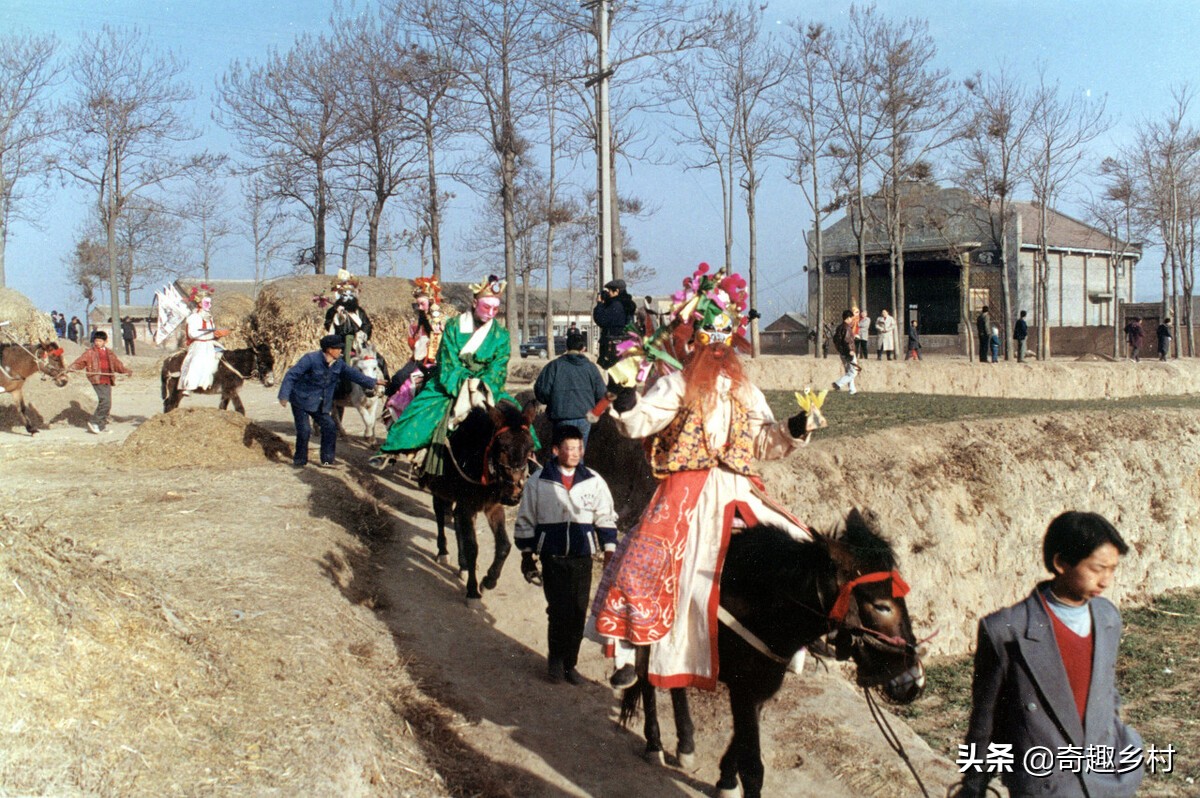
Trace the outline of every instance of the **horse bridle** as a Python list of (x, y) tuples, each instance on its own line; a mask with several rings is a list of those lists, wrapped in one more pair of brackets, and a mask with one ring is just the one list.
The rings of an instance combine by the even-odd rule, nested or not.
[(67, 373), (67, 368), (50, 367), (49, 357), (55, 356), (62, 357), (64, 351), (60, 346), (53, 349), (47, 349), (44, 345), (39, 343), (37, 347), (37, 354), (30, 352), (22, 345), (18, 344), (25, 351), (35, 357), (38, 367), (39, 372), (52, 379), (56, 379), (60, 376)]
[[(494, 432), (485, 448), (483, 459), (484, 463), (482, 478), (477, 480), (471, 477), (464, 472), (455, 454), (448, 438), (446, 442), (446, 448), (449, 454), (449, 459), (454, 465), (460, 477), (469, 483), (474, 485), (485, 486), (490, 484), (489, 475), (491, 468), (491, 461), (490, 456), (493, 445), (500, 435), (508, 431), (512, 431), (514, 427), (502, 426)], [(506, 465), (502, 466), (510, 476), (515, 473), (519, 473), (521, 469), (527, 467), (527, 462), (515, 467)], [(522, 424), (518, 429), (529, 430), (529, 424)], [(529, 460), (537, 463), (536, 458), (531, 454)]]

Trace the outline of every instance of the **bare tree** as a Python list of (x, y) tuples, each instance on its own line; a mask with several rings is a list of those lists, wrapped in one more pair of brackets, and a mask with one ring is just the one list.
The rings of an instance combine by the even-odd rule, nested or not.
[(242, 235), (251, 243), (253, 250), (254, 280), (257, 288), (269, 274), (271, 262), (278, 259), (281, 252), (294, 247), (295, 240), (289, 229), (286, 216), (279, 211), (276, 194), (259, 175), (250, 175), (245, 178), (242, 188), (243, 200), (239, 218)]
[(423, 130), (419, 124), (421, 109), (412, 79), (423, 74), (423, 54), (403, 45), (397, 16), (386, 15), (379, 23), (374, 16), (364, 15), (339, 19), (335, 34), (338, 52), (344, 65), (342, 101), (355, 143), (337, 157), (357, 187), (372, 197), (366, 220), (368, 235), (368, 275), (377, 276), (380, 226), (386, 203), (397, 194), (403, 183), (419, 176), (414, 170), (422, 161)]
[(960, 114), (964, 104), (950, 79), (948, 70), (935, 68), (936, 47), (926, 21), (910, 18), (897, 23), (880, 20), (873, 30), (875, 46), (880, 55), (878, 114), (883, 123), (882, 145), (876, 153), (882, 176), (881, 189), (888, 243), (892, 307), (901, 329), (907, 328), (904, 247), (912, 210), (919, 210), (922, 183), (932, 176), (930, 160), (934, 154), (955, 140), (961, 127)]
[(1002, 288), (1002, 336), (1007, 360), (1010, 356), (1008, 331), (1013, 322), (1012, 287), (1018, 268), (1019, 252), (1010, 252), (1009, 241), (1014, 213), (1012, 205), (1015, 194), (1027, 178), (1029, 163), (1028, 143), (1033, 125), (1038, 113), (1037, 98), (1015, 82), (1009, 73), (1002, 68), (997, 73), (984, 76), (980, 72), (965, 82), (971, 104), (971, 112), (965, 125), (958, 149), (959, 171), (957, 182), (987, 209), (992, 241), (1000, 253)]
[(0, 287), (6, 286), (5, 253), (10, 223), (17, 218), (32, 220), (31, 215), (21, 215), (22, 208), (32, 198), (33, 192), (28, 190), (30, 182), (49, 174), (45, 146), (57, 132), (57, 122), (48, 94), (58, 81), (64, 67), (56, 60), (57, 43), (54, 38), (25, 35), (0, 35)]
[(349, 144), (355, 134), (338, 100), (341, 79), (330, 43), (323, 38), (303, 35), (286, 54), (272, 51), (260, 67), (234, 61), (220, 82), (216, 119), (237, 137), (246, 156), (259, 164), (261, 173), (271, 179), (279, 196), (299, 203), (311, 219), (313, 234), (312, 264), (316, 274), (326, 273), (326, 221), (329, 198), (329, 172), (334, 154)]
[(849, 26), (838, 39), (821, 51), (830, 69), (834, 117), (837, 123), (835, 137), (828, 150), (838, 163), (838, 205), (845, 206), (850, 229), (857, 242), (857, 304), (866, 308), (866, 236), (868, 228), (867, 186), (877, 172), (874, 163), (885, 136), (884, 118), (877, 112), (878, 82), (883, 71), (882, 54), (877, 48), (876, 33), (883, 21), (873, 6), (863, 9), (852, 5), (849, 16)]
[(65, 108), (64, 136), (67, 150), (56, 166), (80, 183), (96, 190), (96, 212), (106, 238), (113, 319), (119, 318), (117, 236), (123, 213), (141, 197), (173, 181), (213, 167), (216, 159), (206, 154), (182, 156), (175, 150), (179, 143), (194, 140), (198, 134), (179, 113), (180, 106), (192, 97), (192, 90), (180, 80), (184, 66), (170, 53), (157, 53), (137, 29), (123, 30), (105, 26), (98, 32), (84, 35), (69, 64), (76, 92)]
[(1088, 154), (1084, 147), (1110, 126), (1105, 113), (1106, 101), (1102, 98), (1094, 101), (1079, 94), (1063, 95), (1058, 84), (1050, 85), (1043, 74), (1035, 99), (1038, 109), (1032, 131), (1030, 180), (1034, 197), (1040, 208), (1038, 232), (1039, 257), (1035, 263), (1035, 322), (1039, 330), (1038, 357), (1042, 361), (1050, 356), (1049, 323), (1049, 274), (1048, 237), (1049, 209), (1074, 179)]
[(85, 303), (85, 319), (90, 327), (91, 308), (99, 299), (101, 290), (108, 276), (106, 247), (102, 243), (85, 236), (76, 241), (75, 247), (69, 258), (64, 258), (71, 283)]
[(224, 240), (232, 233), (232, 226), (225, 212), (226, 200), (222, 176), (216, 170), (205, 170), (198, 173), (185, 191), (180, 215), (187, 223), (190, 241), (200, 256), (200, 270), (205, 281), (210, 280), (213, 257), (228, 244)]
[(1100, 175), (1104, 182), (1103, 193), (1098, 197), (1093, 198), (1088, 207), (1089, 215), (1095, 224), (1104, 230), (1110, 240), (1110, 265), (1113, 289), (1112, 305), (1113, 357), (1120, 357), (1121, 326), (1120, 301), (1120, 284), (1126, 258), (1138, 246), (1134, 241), (1139, 241), (1145, 231), (1143, 217), (1138, 211), (1138, 194), (1135, 174), (1128, 163), (1114, 158), (1105, 158), (1100, 167)]
[(808, 264), (810, 279), (814, 273), (817, 284), (816, 312), (809, 312), (810, 322), (815, 333), (814, 356), (821, 356), (825, 351), (824, 340), (825, 302), (823, 224), (832, 212), (823, 199), (831, 181), (825, 166), (829, 158), (827, 148), (834, 133), (835, 123), (830, 114), (831, 86), (828, 64), (821, 54), (831, 36), (830, 31), (817, 22), (804, 25), (798, 20), (791, 23), (790, 32), (795, 57), (786, 90), (778, 100), (793, 122), (787, 133), (792, 140), (791, 166), (788, 177), (799, 185), (813, 218), (813, 227), (808, 243), (810, 257)]

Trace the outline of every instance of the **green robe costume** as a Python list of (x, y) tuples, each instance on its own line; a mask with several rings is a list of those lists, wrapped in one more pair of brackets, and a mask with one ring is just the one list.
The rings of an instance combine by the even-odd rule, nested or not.
[(461, 351), (471, 337), (476, 327), (476, 321), (468, 314), (463, 315), (472, 322), (470, 331), (463, 331), (462, 316), (447, 323), (438, 352), (438, 369), (436, 378), (423, 388), (389, 429), (387, 438), (381, 448), (382, 453), (408, 452), (430, 447), (424, 469), (426, 474), (442, 474), (448, 417), (455, 399), (466, 380), (475, 376), (488, 386), (495, 401), (507, 401), (519, 406), (515, 399), (504, 391), (510, 354), (510, 333), (495, 319), (480, 345), (473, 353), (461, 356)]

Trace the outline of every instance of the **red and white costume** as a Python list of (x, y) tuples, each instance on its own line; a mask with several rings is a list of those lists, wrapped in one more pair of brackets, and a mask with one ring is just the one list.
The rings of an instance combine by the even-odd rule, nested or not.
[(211, 388), (219, 363), (220, 351), (216, 343), (216, 326), (211, 313), (198, 307), (186, 319), (186, 340), (188, 351), (180, 369), (179, 388), (186, 391)]
[(651, 465), (661, 482), (637, 526), (623, 538), (601, 581), (592, 608), (595, 631), (602, 639), (650, 646), (649, 679), (656, 687), (715, 687), (718, 674), (716, 637), (720, 574), (730, 535), (737, 527), (771, 523), (788, 530), (798, 539), (811, 539), (807, 528), (766, 494), (752, 467), (752, 460), (783, 458), (807, 440), (790, 436), (787, 422), (776, 422), (763, 394), (746, 380), (736, 389), (723, 373), (717, 378), (715, 394), (692, 404), (685, 403), (686, 385), (683, 371), (660, 378), (632, 408), (622, 413), (611, 410), (623, 435), (632, 438), (651, 438)]

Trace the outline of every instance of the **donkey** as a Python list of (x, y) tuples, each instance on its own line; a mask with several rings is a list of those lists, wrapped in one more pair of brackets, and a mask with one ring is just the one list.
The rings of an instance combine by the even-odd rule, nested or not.
[[(458, 571), (466, 573), (466, 597), (469, 604), (478, 603), (482, 597), (481, 590), (495, 589), (511, 545), (505, 523), (505, 507), (518, 505), (528, 476), (535, 446), (530, 424), (538, 409), (536, 402), (529, 403), (523, 410), (505, 400), (490, 409), (474, 408), (449, 437), (444, 474), (422, 476), (418, 483), (432, 493), (438, 538), (438, 561), (445, 562), (448, 558), (444, 519), (452, 509), (458, 550)], [(476, 569), (478, 551), (474, 517), (483, 513), (493, 534), (495, 543), (494, 558), (481, 583), (477, 582)]]
[[(813, 541), (800, 542), (776, 527), (757, 526), (732, 535), (721, 576), (717, 643), (720, 680), (728, 685), (734, 725), (732, 740), (720, 761), (719, 797), (738, 796), (739, 778), (746, 798), (759, 798), (765, 776), (758, 737), (761, 706), (780, 689), (790, 661), (799, 649), (830, 635), (838, 659), (853, 659), (860, 687), (877, 688), (893, 703), (910, 703), (924, 691), (924, 673), (903, 595), (908, 591), (897, 571), (893, 550), (856, 509), (846, 517), (844, 533), (836, 537), (814, 533)], [(638, 650), (638, 682), (622, 694), (621, 723), (628, 724), (641, 700), (645, 707), (646, 755), (653, 761), (664, 761), (654, 690), (646, 676), (648, 648)], [(679, 760), (686, 767), (695, 756), (694, 729), (684, 688), (672, 688), (671, 693), (676, 722)]]
[[(345, 409), (349, 407), (357, 410), (364, 424), (364, 436), (372, 445), (376, 439), (376, 423), (381, 415), (383, 400), (376, 392), (370, 393), (344, 376), (335, 393), (334, 402), (334, 417), (341, 435), (347, 434), (342, 422)], [(385, 374), (381, 367), (381, 359), (370, 344), (363, 344), (349, 361), (351, 365), (367, 376), (377, 380), (386, 379)]]
[[(232, 401), (235, 411), (245, 416), (245, 409), (238, 393), (246, 380), (255, 377), (268, 387), (273, 384), (274, 358), (268, 345), (261, 343), (251, 347), (223, 351), (211, 387), (194, 393), (220, 393), (219, 409), (225, 410)], [(177, 387), (181, 368), (187, 350), (180, 350), (167, 358), (163, 363), (161, 375), (161, 386), (164, 413), (178, 408), (184, 393)]]
[(68, 379), (67, 372), (63, 359), (63, 350), (54, 342), (41, 342), (37, 344), (0, 344), (0, 392), (13, 395), (18, 412), (27, 432), (32, 436), (38, 432), (28, 414), (28, 406), (24, 398), (23, 391), (26, 380), (34, 374), (40, 372), (46, 377), (53, 379), (58, 387), (66, 386)]

